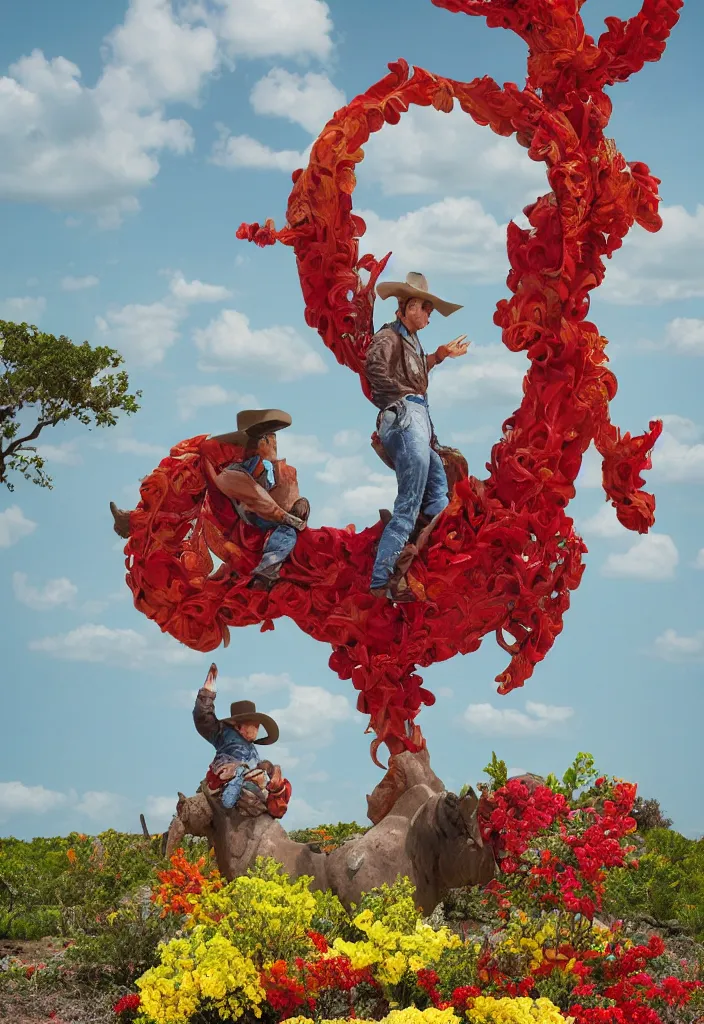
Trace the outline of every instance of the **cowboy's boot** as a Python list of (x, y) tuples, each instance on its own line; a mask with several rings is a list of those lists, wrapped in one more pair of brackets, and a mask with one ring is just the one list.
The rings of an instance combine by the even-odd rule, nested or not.
[(290, 514), (298, 518), (307, 523), (310, 513), (310, 502), (304, 497), (299, 497), (290, 509)]
[(278, 563), (261, 570), (252, 573), (251, 579), (248, 585), (249, 589), (260, 591), (270, 591), (279, 580), (282, 564)]
[(130, 511), (119, 509), (114, 502), (110, 501), (110, 509), (114, 522), (114, 530), (122, 539), (128, 539), (130, 535)]

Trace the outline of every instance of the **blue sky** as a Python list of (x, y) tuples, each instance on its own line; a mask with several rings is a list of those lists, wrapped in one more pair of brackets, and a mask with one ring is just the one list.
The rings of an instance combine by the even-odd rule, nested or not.
[[(518, 38), (416, 0), (380, 4), (365, 0), (206, 0), (183, 7), (159, 0), (54, 3), (32, 0), (6, 15), (0, 40), (0, 197), (4, 244), (0, 249), (0, 318), (33, 321), (47, 331), (118, 348), (143, 399), (141, 412), (111, 431), (86, 431), (69, 425), (41, 438), (55, 490), (42, 492), (23, 482), (0, 498), (0, 597), (3, 609), (3, 714), (0, 723), (0, 834), (26, 837), (114, 827), (136, 830), (141, 810), (153, 830), (166, 826), (178, 791), (193, 792), (209, 761), (209, 748), (193, 730), (189, 706), (212, 658), (182, 648), (133, 610), (108, 512), (109, 499), (131, 508), (142, 478), (180, 438), (231, 429), (239, 406), (257, 403), (289, 409), (295, 424), (280, 440), (313, 505), (312, 523), (369, 525), (394, 496), (394, 479), (367, 448), (374, 415), (352, 374), (339, 366), (305, 324), (293, 255), (283, 247), (258, 250), (234, 239), (241, 220), (283, 219), (292, 171), (331, 112), (378, 79), (398, 56), (448, 77), (524, 82), (526, 51)], [(489, 638), (479, 653), (431, 668), (424, 676), (439, 701), (420, 715), (435, 768), (450, 788), (476, 781), (494, 749), (516, 770), (561, 771), (579, 750), (593, 751), (603, 771), (638, 781), (688, 835), (703, 834), (701, 727), (704, 720), (704, 409), (704, 198), (701, 181), (701, 4), (688, 0), (664, 58), (615, 90), (611, 133), (629, 160), (645, 160), (662, 182), (664, 229), (655, 237), (635, 228), (592, 302), (592, 317), (611, 340), (609, 353), (621, 387), (612, 407), (615, 423), (639, 434), (656, 415), (667, 422), (648, 481), (658, 498), (654, 534), (642, 539), (619, 528), (604, 501), (595, 460), (587, 457), (572, 511), (588, 543), (587, 570), (555, 647), (523, 689), (499, 698), (493, 680), (507, 657)], [(367, 218), (370, 251), (394, 250), (391, 275), (422, 269), (437, 292), (465, 305), (450, 323), (435, 320), (424, 339), (430, 347), (466, 331), (473, 343), (466, 360), (436, 370), (430, 393), (438, 435), (460, 445), (477, 476), (519, 395), (524, 360), (503, 350), (491, 313), (506, 291), (505, 222), (545, 188), (544, 173), (516, 144), (474, 126), (464, 114), (421, 110), (373, 138), (360, 171), (354, 206)], [(273, 634), (244, 630), (215, 655), (221, 671), (220, 711), (233, 699), (252, 697), (281, 722), (280, 760), (294, 787), (290, 826), (365, 817), (365, 796), (378, 780), (351, 687), (327, 670), (329, 651), (281, 620)], [(589, 0), (582, 10), (589, 29), (598, 33), (605, 16), (635, 14), (636, 0)]]

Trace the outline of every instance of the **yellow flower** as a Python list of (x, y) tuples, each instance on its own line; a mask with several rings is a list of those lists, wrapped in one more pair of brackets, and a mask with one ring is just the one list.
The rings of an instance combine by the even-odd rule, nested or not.
[(574, 1024), (574, 1018), (564, 1018), (558, 1008), (550, 1000), (541, 998), (535, 1001), (529, 998), (499, 998), (480, 996), (473, 1000), (473, 1005), (467, 1012), (467, 1019), (474, 1024)]
[(400, 951), (384, 959), (384, 961), (378, 973), (380, 981), (393, 985), (398, 984), (406, 971), (407, 967), (407, 959)]

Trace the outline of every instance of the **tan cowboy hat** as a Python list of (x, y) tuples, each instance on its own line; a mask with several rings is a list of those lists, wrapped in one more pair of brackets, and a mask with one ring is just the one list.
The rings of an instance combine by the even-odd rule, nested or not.
[(463, 306), (447, 302), (428, 291), (428, 283), (426, 278), (423, 274), (416, 272), (409, 272), (405, 282), (382, 282), (377, 287), (377, 295), (383, 300), (393, 296), (399, 299), (407, 300), (413, 298), (418, 298), (432, 303), (434, 308), (443, 316), (449, 316)]
[(256, 706), (252, 701), (244, 700), (231, 703), (230, 717), (222, 720), (220, 724), (234, 726), (246, 721), (252, 721), (263, 727), (268, 731), (266, 737), (253, 740), (258, 745), (268, 745), (277, 741), (279, 737), (279, 729), (277, 723), (269, 716), (256, 710)]
[(223, 443), (245, 446), (252, 441), (290, 426), (292, 422), (291, 415), (281, 410), (272, 409), (264, 410), (245, 410), (237, 413), (237, 431), (217, 436), (211, 439)]

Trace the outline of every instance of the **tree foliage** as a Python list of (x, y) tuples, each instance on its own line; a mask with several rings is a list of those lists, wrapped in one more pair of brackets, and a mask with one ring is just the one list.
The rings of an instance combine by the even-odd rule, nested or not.
[(10, 474), (15, 472), (41, 487), (52, 487), (52, 482), (44, 468), (44, 460), (33, 444), (44, 428), (74, 419), (86, 426), (114, 426), (119, 412), (131, 414), (140, 409), (137, 400), (142, 392), (130, 393), (127, 372), (118, 369), (124, 360), (115, 350), (105, 346), (92, 347), (87, 341), (78, 346), (65, 336), (55, 337), (27, 324), (17, 324), (0, 320), (0, 481), (13, 491)]

